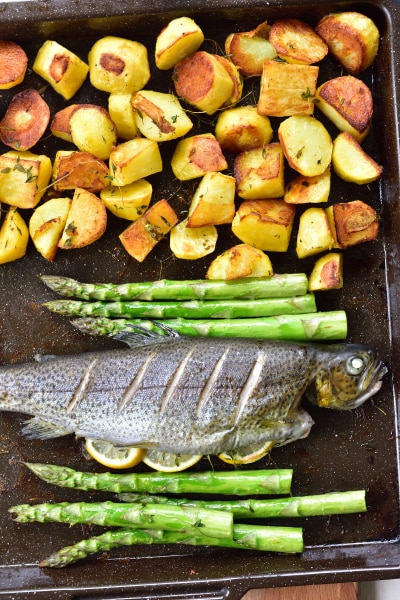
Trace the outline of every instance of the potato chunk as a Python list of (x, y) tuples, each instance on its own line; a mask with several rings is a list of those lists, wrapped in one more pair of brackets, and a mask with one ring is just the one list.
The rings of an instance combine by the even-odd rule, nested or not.
[(274, 22), (270, 30), (269, 39), (276, 51), (279, 57), (289, 63), (304, 64), (312, 64), (320, 61), (328, 54), (328, 46), (324, 41), (314, 30), (311, 26), (300, 20), (291, 18), (293, 19), (281, 19)]
[(356, 200), (350, 202), (336, 203), (326, 209), (328, 219), (331, 225), (331, 229), (335, 231), (336, 241), (335, 247), (346, 248), (363, 242), (375, 240), (378, 235), (378, 217), (374, 209), (360, 200)]
[(177, 97), (172, 94), (148, 90), (143, 90), (133, 95), (131, 102), (133, 109), (137, 112), (135, 117), (138, 130), (147, 138), (159, 142), (167, 141), (184, 136), (194, 125), (183, 109)]
[(225, 41), (225, 51), (227, 55), (231, 57), (232, 62), (238, 67), (243, 76), (248, 77), (257, 76), (261, 75), (264, 62), (276, 58), (277, 54), (275, 49), (269, 40), (270, 27), (267, 22), (263, 22), (254, 29), (247, 32), (240, 32), (229, 34)]
[(165, 236), (178, 221), (178, 218), (175, 212), (166, 200), (162, 199), (150, 207), (143, 215), (120, 234), (119, 238), (123, 246), (130, 256), (134, 258), (139, 262), (143, 262), (146, 257)]
[(235, 153), (260, 147), (270, 143), (272, 139), (273, 132), (269, 118), (258, 113), (256, 106), (247, 105), (225, 109), (219, 116), (215, 128), (215, 136), (219, 143), (222, 149)]
[(23, 257), (26, 253), (27, 246), (29, 239), (29, 229), (16, 207), (10, 207), (5, 217), (0, 229), (0, 264), (11, 262)]
[(316, 94), (316, 107), (331, 120), (340, 131), (348, 131), (360, 144), (369, 131), (373, 113), (373, 100), (371, 92), (367, 85), (359, 79), (349, 75), (329, 80), (318, 87)]
[(175, 89), (177, 96), (207, 114), (212, 115), (228, 101), (232, 96), (234, 87), (232, 78), (224, 66), (213, 54), (203, 51), (198, 51), (176, 64), (174, 69), (173, 78)]
[(87, 152), (73, 151), (64, 151), (60, 150), (56, 154), (53, 165), (53, 171), (52, 178), (54, 182), (53, 186), (56, 191), (60, 191), (74, 189), (78, 187), (86, 189), (94, 193), (98, 192), (108, 186), (108, 167), (104, 161)]
[(170, 247), (172, 252), (177, 258), (187, 260), (196, 260), (206, 256), (214, 251), (218, 237), (218, 233), (216, 227), (212, 225), (208, 225), (194, 228), (187, 227), (187, 219), (184, 219), (171, 230), (170, 237)]
[(365, 152), (360, 145), (350, 133), (346, 132), (341, 132), (335, 139), (333, 143), (332, 164), (335, 172), (341, 179), (361, 185), (377, 180), (382, 175), (382, 167), (377, 164), (374, 159)]
[(264, 199), (260, 200), (248, 200), (241, 203), (232, 222), (232, 232), (243, 242), (249, 244), (261, 250), (277, 252), (286, 252), (289, 245), (296, 209), (294, 205), (286, 204), (283, 200), (275, 199)]
[(177, 63), (195, 52), (200, 47), (204, 40), (204, 35), (201, 29), (194, 20), (186, 16), (182, 16), (171, 20), (162, 30), (157, 36), (155, 50), (155, 60), (157, 68), (164, 70), (172, 69)]
[(62, 197), (48, 200), (36, 208), (31, 217), (29, 223), (29, 232), (36, 249), (43, 257), (52, 262), (55, 260), (59, 241), (65, 226), (72, 201), (70, 198)]
[(15, 94), (11, 100), (4, 116), (0, 122), (0, 139), (6, 145), (16, 150), (23, 151), (28, 150), (38, 142), (44, 133), (50, 121), (50, 110), (48, 105), (37, 91), (33, 89), (28, 89)]
[(210, 133), (206, 133), (189, 137), (179, 141), (171, 159), (171, 167), (174, 174), (177, 179), (184, 181), (200, 177), (209, 172), (216, 171), (221, 171), (228, 168), (228, 164), (223, 154), (219, 143), (214, 135)]
[(323, 174), (329, 166), (331, 162), (332, 150), (332, 141), (328, 132), (322, 123), (311, 116), (303, 115), (295, 115), (284, 120), (280, 125), (278, 129), (278, 136), (286, 158), (290, 166), (303, 175), (310, 177)]
[(117, 129), (117, 136), (125, 141), (136, 137), (141, 134), (137, 125), (136, 116), (137, 114), (131, 103), (132, 95), (130, 94), (121, 94), (118, 93), (114, 94), (110, 94), (108, 100), (108, 112)]
[(86, 190), (81, 188), (76, 188), (73, 196), (66, 223), (61, 237), (57, 246), (62, 249), (72, 249), (81, 248), (93, 243), (99, 239), (104, 233), (106, 229), (107, 219), (106, 209), (103, 203), (97, 196)]
[(51, 178), (52, 170), (51, 160), (48, 156), (34, 154), (30, 152), (24, 152), (10, 151), (0, 156), (0, 201), (15, 207), (26, 209), (35, 207), (43, 196)]
[(331, 183), (331, 174), (329, 166), (322, 174), (311, 177), (304, 176), (300, 174), (293, 179), (286, 185), (284, 197), (284, 201), (291, 204), (314, 204), (327, 202), (329, 198)]
[(367, 15), (352, 11), (343, 12), (330, 14), (323, 17), (316, 26), (316, 31), (326, 43), (330, 52), (336, 59), (350, 74), (354, 75), (358, 74), (367, 68), (373, 63), (379, 48), (379, 31), (374, 22)]
[(269, 257), (262, 251), (248, 244), (243, 243), (234, 246), (225, 251), (214, 259), (209, 266), (205, 275), (205, 279), (217, 279), (230, 280), (249, 277), (269, 277), (273, 275), (273, 268)]
[(279, 143), (274, 142), (263, 147), (245, 151), (237, 155), (234, 162), (234, 175), (236, 180), (237, 190), (237, 194), (243, 199), (276, 198), (284, 195), (284, 156), (282, 148)]
[(116, 93), (131, 94), (143, 88), (150, 79), (150, 70), (147, 50), (145, 46), (139, 42), (115, 36), (105, 36), (94, 43), (88, 56), (90, 83), (96, 88), (109, 93)]
[(107, 110), (100, 106), (94, 105), (82, 105), (79, 110), (74, 111), (70, 117), (69, 124), (73, 143), (82, 151), (88, 152), (99, 158), (104, 160), (108, 159), (112, 150), (117, 142), (117, 130)]
[(38, 52), (32, 67), (34, 71), (50, 84), (52, 88), (66, 100), (71, 99), (81, 87), (87, 76), (89, 69), (88, 65), (75, 54), (55, 41), (47, 40), (41, 47)]
[(14, 42), (6, 40), (0, 40), (0, 89), (9, 89), (21, 83), (24, 79), (26, 72), (28, 61), (27, 55), (23, 48)]
[(109, 186), (100, 192), (100, 197), (106, 206), (115, 216), (132, 221), (135, 221), (142, 216), (147, 209), (150, 203), (152, 195), (152, 184), (143, 178), (130, 184), (123, 186)]
[(231, 79), (233, 84), (232, 94), (231, 95), (222, 106), (221, 108), (233, 106), (240, 101), (242, 97), (243, 87), (243, 80), (241, 75), (238, 69), (234, 63), (230, 60), (226, 58), (216, 54), (212, 56), (214, 56), (220, 64), (224, 67)]
[(109, 176), (111, 185), (116, 186), (122, 186), (126, 185), (155, 173), (162, 171), (162, 160), (158, 144), (154, 141), (146, 138), (134, 138), (118, 145), (113, 149), (110, 155), (109, 166)]
[[(80, 109), (84, 106), (83, 104), (72, 104), (60, 110), (55, 113), (51, 122), (50, 127), (51, 133), (55, 136), (68, 142), (73, 143), (70, 126), (70, 121), (72, 114), (76, 111)], [(94, 106), (92, 105), (86, 105), (87, 106)]]
[(339, 289), (343, 287), (343, 257), (342, 253), (334, 252), (330, 252), (317, 260), (309, 276), (308, 290), (312, 292), (315, 291), (325, 291), (333, 289)]
[(187, 225), (189, 228), (210, 225), (217, 225), (231, 223), (235, 214), (235, 191), (236, 183), (234, 177), (217, 172), (211, 172), (204, 175), (195, 192), (189, 209)]
[(300, 217), (296, 246), (296, 252), (299, 259), (329, 250), (334, 246), (334, 239), (328, 219), (324, 209), (319, 207), (313, 207), (305, 210)]

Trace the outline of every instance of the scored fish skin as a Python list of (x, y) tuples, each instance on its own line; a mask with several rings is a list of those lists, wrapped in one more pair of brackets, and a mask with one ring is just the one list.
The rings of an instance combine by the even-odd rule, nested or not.
[[(312, 419), (299, 405), (304, 392), (315, 382), (318, 402), (325, 407), (343, 408), (352, 407), (358, 397), (364, 401), (378, 390), (386, 368), (378, 362), (374, 350), (358, 345), (324, 345), (243, 339), (161, 337), (156, 341), (128, 348), (56, 357), (40, 362), (0, 367), (0, 409), (29, 414), (35, 416), (22, 430), (26, 435), (43, 439), (73, 433), (83, 437), (106, 440), (115, 444), (155, 448), (169, 452), (187, 454), (214, 454), (266, 440), (282, 444), (307, 436), (313, 423)], [(349, 360), (354, 356), (363, 362), (360, 374), (347, 374)]]

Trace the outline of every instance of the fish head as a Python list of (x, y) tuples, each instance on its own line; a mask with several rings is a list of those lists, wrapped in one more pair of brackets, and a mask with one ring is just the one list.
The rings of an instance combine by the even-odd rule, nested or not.
[(333, 347), (327, 360), (321, 361), (315, 381), (316, 395), (316, 403), (322, 407), (340, 410), (350, 410), (358, 407), (380, 390), (383, 376), (387, 373), (388, 369), (378, 358), (376, 350), (366, 345), (356, 344), (348, 344), (337, 348)]

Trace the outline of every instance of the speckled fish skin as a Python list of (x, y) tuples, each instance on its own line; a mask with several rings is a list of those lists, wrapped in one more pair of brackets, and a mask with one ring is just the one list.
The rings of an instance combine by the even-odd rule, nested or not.
[(188, 454), (216, 454), (266, 440), (273, 441), (280, 445), (307, 436), (313, 423), (312, 418), (299, 406), (302, 396), (312, 382), (317, 390), (316, 400), (321, 406), (343, 409), (354, 408), (378, 391), (386, 368), (377, 359), (376, 352), (368, 347), (357, 345), (323, 345), (266, 341), (244, 339), (196, 338), (178, 337), (120, 349), (57, 357), (34, 363), (0, 367), (0, 409), (28, 414), (34, 417), (24, 426), (23, 433), (30, 437), (44, 439), (74, 433), (78, 436), (106, 440), (115, 444), (155, 448), (168, 452)]

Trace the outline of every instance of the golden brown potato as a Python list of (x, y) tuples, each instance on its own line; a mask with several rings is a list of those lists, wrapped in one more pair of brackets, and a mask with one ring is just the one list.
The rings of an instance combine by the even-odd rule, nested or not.
[(29, 230), (23, 218), (15, 207), (10, 207), (7, 212), (0, 229), (0, 264), (2, 264), (16, 260), (23, 257), (26, 253), (27, 246), (29, 239)]
[(73, 143), (70, 126), (70, 119), (73, 113), (78, 110), (84, 105), (80, 104), (71, 104), (55, 113), (52, 120), (50, 124), (50, 129), (53, 135), (68, 142)]
[(108, 112), (117, 129), (117, 137), (123, 140), (128, 140), (140, 136), (140, 132), (138, 128), (136, 119), (137, 115), (136, 111), (133, 108), (131, 103), (132, 95), (130, 94), (119, 94), (110, 94), (108, 98)]
[(194, 193), (188, 213), (187, 225), (189, 228), (196, 227), (201, 227), (207, 225), (218, 225), (231, 223), (235, 214), (235, 187), (236, 185), (234, 177), (217, 172), (211, 172), (204, 175)]
[(356, 75), (370, 66), (375, 59), (379, 46), (379, 30), (371, 19), (365, 15), (354, 11), (349, 11), (345, 12), (335, 13), (324, 16), (318, 23), (316, 27), (316, 31), (327, 44), (329, 51), (344, 68), (352, 75)]
[(330, 252), (317, 260), (309, 276), (308, 290), (311, 292), (318, 291), (325, 291), (333, 289), (339, 289), (343, 287), (343, 257), (342, 253), (334, 252)]
[(215, 258), (209, 266), (205, 275), (205, 279), (216, 279), (229, 280), (253, 277), (271, 277), (273, 274), (273, 268), (269, 257), (262, 251), (248, 244), (241, 243), (230, 248)]
[(375, 160), (364, 151), (360, 145), (350, 133), (346, 132), (341, 132), (333, 141), (332, 164), (335, 172), (341, 179), (361, 185), (377, 180), (382, 175), (382, 167), (377, 164)]
[(155, 55), (156, 67), (162, 70), (167, 70), (173, 68), (177, 63), (195, 52), (204, 41), (204, 35), (200, 27), (196, 24), (194, 20), (186, 16), (182, 16), (171, 20), (162, 30), (158, 35), (156, 40)]
[(21, 83), (24, 79), (27, 67), (28, 58), (23, 48), (14, 42), (5, 40), (0, 40), (0, 89), (9, 89)]
[(119, 238), (123, 246), (130, 256), (134, 258), (139, 262), (143, 262), (146, 257), (152, 250), (178, 222), (178, 218), (175, 212), (164, 198), (150, 207), (145, 214), (133, 223), (120, 234)]
[(59, 241), (65, 226), (72, 201), (70, 198), (63, 197), (61, 198), (53, 198), (39, 205), (34, 211), (29, 222), (29, 232), (36, 249), (43, 257), (52, 262), (55, 260)]
[(215, 128), (215, 136), (219, 143), (222, 149), (235, 153), (239, 153), (269, 144), (272, 140), (273, 132), (269, 118), (258, 113), (256, 106), (246, 105), (227, 109), (220, 113)]
[(216, 171), (221, 171), (228, 168), (228, 164), (223, 154), (219, 143), (214, 135), (210, 133), (206, 133), (189, 137), (179, 141), (171, 159), (171, 167), (174, 174), (177, 179), (184, 181), (200, 177), (209, 172)]
[(158, 144), (154, 141), (146, 138), (134, 138), (118, 145), (111, 151), (109, 162), (109, 176), (110, 184), (114, 186), (124, 186), (155, 173), (162, 171), (162, 160)]
[(198, 51), (176, 64), (174, 69), (173, 78), (175, 89), (177, 96), (207, 114), (212, 115), (227, 102), (229, 101), (233, 94), (234, 88), (232, 77), (218, 59), (214, 55), (204, 51)]
[(291, 204), (314, 204), (327, 202), (330, 194), (331, 176), (330, 168), (328, 167), (322, 174), (311, 177), (304, 176), (300, 174), (287, 184), (285, 188), (284, 201)]
[(264, 65), (261, 80), (261, 85), (258, 103), (258, 111), (261, 115), (282, 117), (300, 114), (312, 115), (314, 111), (314, 104), (313, 100), (315, 96), (319, 67), (311, 65), (307, 65), (289, 64), (284, 62), (266, 61)]
[(112, 150), (115, 146), (117, 142), (117, 129), (106, 109), (98, 105), (82, 104), (79, 110), (75, 110), (70, 116), (69, 122), (72, 140), (79, 150), (91, 153), (99, 158), (104, 160), (108, 159)]
[(177, 258), (187, 260), (197, 260), (206, 256), (213, 252), (217, 243), (218, 235), (216, 227), (212, 225), (206, 225), (194, 228), (187, 227), (188, 220), (184, 219), (171, 230), (170, 237), (170, 248), (172, 252)]
[(50, 120), (50, 110), (48, 105), (37, 91), (33, 89), (27, 89), (18, 93), (13, 96), (4, 116), (0, 122), (0, 139), (6, 145), (20, 151), (28, 150), (38, 142), (46, 130)]
[(296, 245), (296, 252), (299, 259), (329, 250), (333, 247), (335, 241), (332, 232), (328, 218), (324, 209), (319, 207), (313, 207), (305, 210), (300, 217)]
[(107, 219), (107, 214), (106, 209), (103, 203), (97, 196), (86, 190), (81, 188), (76, 188), (72, 200), (67, 219), (62, 235), (57, 247), (66, 250), (80, 248), (84, 247), (98, 240), (104, 233), (106, 229)]
[(213, 55), (220, 64), (224, 67), (231, 79), (233, 84), (233, 88), (231, 96), (227, 100), (222, 106), (222, 108), (229, 107), (234, 105), (241, 100), (242, 96), (243, 88), (243, 80), (241, 75), (236, 65), (230, 60), (226, 58), (216, 54)]
[(150, 90), (143, 90), (132, 95), (131, 103), (132, 107), (136, 112), (135, 120), (139, 131), (147, 138), (159, 142), (167, 141), (181, 137), (188, 133), (193, 126), (192, 122), (182, 107), (177, 97), (172, 94), (159, 92)]
[(226, 54), (238, 68), (241, 74), (245, 77), (257, 76), (261, 75), (264, 61), (274, 59), (277, 55), (275, 50), (268, 38), (269, 36), (270, 27), (267, 22), (263, 22), (253, 30), (246, 32), (231, 33), (225, 40), (225, 50)]
[(19, 152), (12, 150), (4, 154), (0, 155), (0, 201), (15, 207), (26, 209), (35, 207), (43, 196), (51, 178), (52, 170), (51, 160), (48, 156), (34, 154), (29, 151), (23, 152)]
[(359, 79), (349, 75), (329, 80), (318, 87), (316, 94), (316, 107), (331, 120), (340, 131), (348, 131), (360, 144), (369, 131), (373, 113), (373, 100), (371, 92), (367, 85)]
[(295, 205), (290, 205), (279, 199), (264, 199), (260, 200), (247, 200), (241, 203), (238, 209), (232, 224), (232, 232), (243, 242), (249, 244), (261, 250), (275, 252), (286, 252), (289, 245), (296, 209)]
[(251, 150), (245, 151), (237, 155), (234, 162), (234, 174), (236, 181), (237, 193), (240, 197), (245, 199), (276, 198), (284, 195), (284, 156), (282, 148), (279, 143), (273, 142), (262, 147)]
[(324, 41), (314, 30), (311, 26), (302, 21), (297, 19), (281, 19), (274, 22), (269, 33), (269, 39), (276, 51), (279, 57), (289, 63), (306, 64), (312, 64), (320, 61), (328, 54), (328, 46)]
[(336, 241), (335, 247), (346, 248), (363, 242), (375, 240), (378, 235), (378, 217), (374, 209), (360, 200), (356, 200), (350, 202), (336, 203), (326, 209), (328, 218), (331, 225), (331, 229), (335, 231)]
[(87, 152), (73, 151), (57, 151), (53, 165), (53, 173), (52, 178), (54, 182), (53, 186), (56, 191), (60, 191), (78, 188), (83, 188), (94, 193), (98, 192), (105, 188), (109, 184), (108, 174), (109, 170), (107, 164), (102, 160)]
[(144, 179), (140, 179), (130, 184), (123, 186), (109, 186), (100, 192), (100, 196), (108, 210), (118, 217), (131, 221), (135, 221), (143, 215), (148, 208), (152, 197), (152, 187), (151, 183)]

